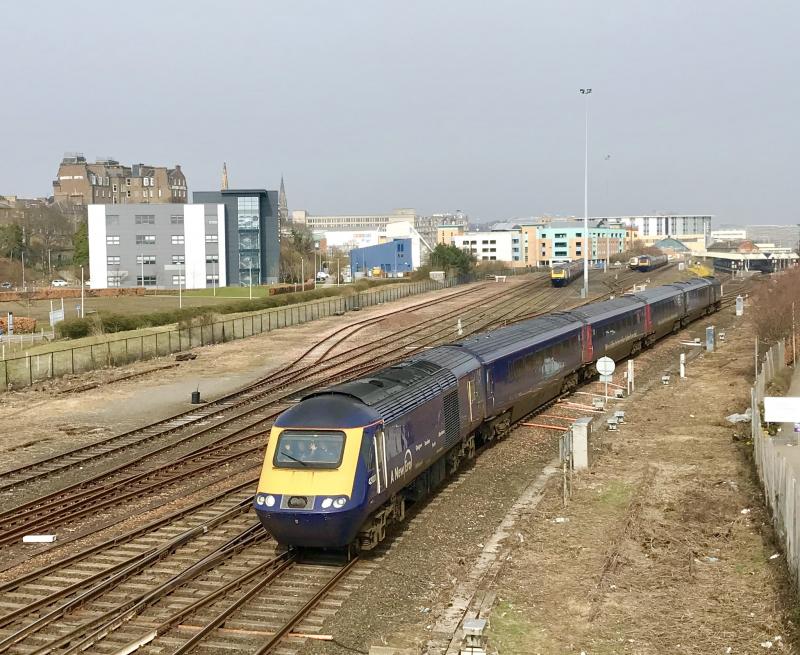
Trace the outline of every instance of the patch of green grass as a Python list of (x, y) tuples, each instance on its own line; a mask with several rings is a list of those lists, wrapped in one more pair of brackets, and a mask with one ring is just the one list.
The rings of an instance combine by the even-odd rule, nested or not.
[(541, 631), (529, 621), (522, 610), (518, 609), (510, 602), (504, 600), (499, 602), (493, 609), (491, 613), (488, 631), (488, 637), (491, 649), (503, 654), (524, 653), (531, 653), (534, 644), (540, 644)]
[[(250, 299), (250, 287), (232, 286), (230, 287), (219, 287), (215, 289), (196, 289), (188, 290), (183, 292), (184, 296), (191, 297), (218, 297), (242, 299)], [(270, 287), (266, 286), (254, 286), (252, 289), (252, 298), (258, 298), (268, 296)]]
[(604, 505), (610, 508), (620, 508), (626, 506), (630, 501), (633, 491), (632, 485), (623, 482), (614, 480), (608, 484), (599, 497), (599, 502)]

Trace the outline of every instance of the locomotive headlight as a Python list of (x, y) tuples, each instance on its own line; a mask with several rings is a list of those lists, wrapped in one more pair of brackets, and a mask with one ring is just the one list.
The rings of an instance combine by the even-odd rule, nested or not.
[(344, 506), (346, 502), (346, 498), (344, 497), (337, 497), (337, 498), (333, 500), (333, 506), (336, 508), (340, 508)]
[(266, 506), (270, 507), (274, 506), (276, 501), (275, 497), (271, 495), (267, 495), (264, 499), (264, 502)]
[(260, 496), (256, 496), (256, 504), (261, 505), (265, 504), (264, 503), (264, 499), (263, 497), (259, 495)]
[(332, 498), (324, 498), (321, 503), (321, 508), (326, 509), (330, 508), (333, 503), (334, 502)]

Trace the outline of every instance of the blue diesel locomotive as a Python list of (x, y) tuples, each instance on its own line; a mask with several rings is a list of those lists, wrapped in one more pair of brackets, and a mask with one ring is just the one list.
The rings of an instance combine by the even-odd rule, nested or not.
[(279, 416), (272, 429), (254, 505), (259, 520), (280, 544), (296, 547), (325, 548), (356, 547), (365, 550), (373, 548), (384, 538), (388, 524), (404, 519), (406, 504), (424, 497), (475, 454), (477, 447), (507, 434), (515, 421), (594, 375), (593, 363), (602, 356), (625, 358), (721, 306), (721, 286), (715, 278), (698, 278), (600, 302), (590, 303), (574, 310), (541, 316), (420, 353), (407, 360), (355, 380), (314, 392)]

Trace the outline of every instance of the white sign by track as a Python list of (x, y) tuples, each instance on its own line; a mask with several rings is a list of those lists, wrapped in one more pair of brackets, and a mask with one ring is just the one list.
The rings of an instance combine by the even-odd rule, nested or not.
[(596, 363), (597, 370), (601, 375), (608, 376), (612, 375), (615, 369), (615, 362), (611, 358), (604, 356), (599, 359)]

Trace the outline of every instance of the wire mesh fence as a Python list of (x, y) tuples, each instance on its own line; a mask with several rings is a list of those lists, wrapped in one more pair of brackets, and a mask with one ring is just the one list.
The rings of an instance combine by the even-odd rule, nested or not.
[(149, 334), (116, 338), (112, 335), (96, 343), (58, 349), (11, 358), (0, 361), (0, 382), (3, 390), (16, 389), (54, 378), (166, 356), (203, 346), (222, 343), (320, 319), (326, 317), (401, 299), (413, 295), (450, 287), (469, 282), (472, 278), (462, 277), (440, 281), (426, 280), (410, 283), (399, 283), (348, 295), (330, 297), (201, 324), (167, 330), (156, 330)]

